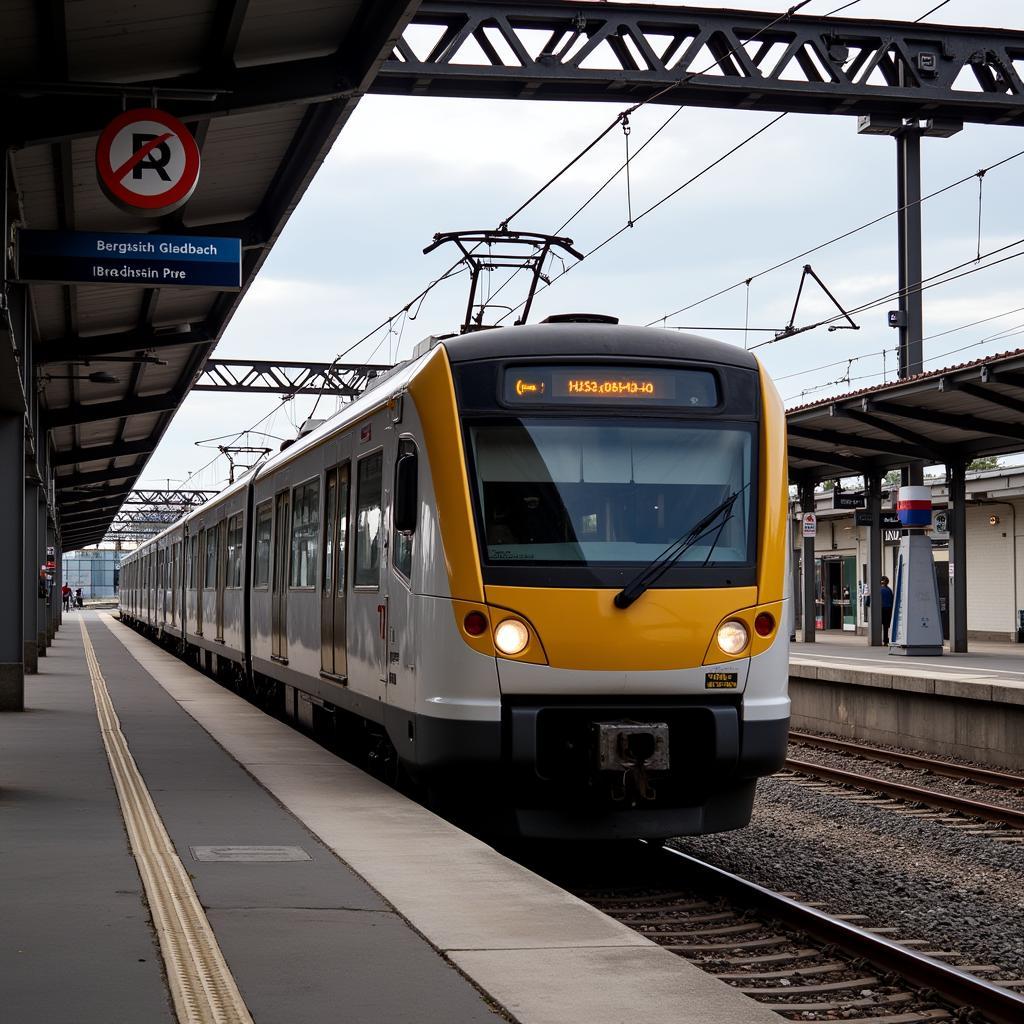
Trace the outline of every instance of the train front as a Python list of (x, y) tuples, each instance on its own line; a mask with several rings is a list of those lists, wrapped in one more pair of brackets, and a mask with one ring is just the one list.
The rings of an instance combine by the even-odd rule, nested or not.
[(447, 344), (458, 411), (480, 568), (501, 697), (503, 770), (521, 833), (535, 836), (592, 838), (696, 834), (740, 827), (749, 821), (756, 777), (778, 770), (784, 760), (788, 728), (787, 488), (784, 411), (774, 387), (751, 355), (735, 347), (672, 332), (591, 322), (487, 330)]

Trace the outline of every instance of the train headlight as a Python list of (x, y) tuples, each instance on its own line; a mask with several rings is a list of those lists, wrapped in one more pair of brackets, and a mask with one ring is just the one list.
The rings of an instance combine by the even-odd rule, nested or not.
[(722, 651), (730, 655), (737, 655), (748, 645), (749, 635), (746, 625), (739, 620), (729, 620), (719, 628), (717, 635), (717, 642)]
[(494, 643), (498, 650), (503, 654), (511, 656), (521, 653), (527, 646), (529, 642), (529, 631), (525, 624), (517, 619), (510, 618), (503, 620), (494, 630)]

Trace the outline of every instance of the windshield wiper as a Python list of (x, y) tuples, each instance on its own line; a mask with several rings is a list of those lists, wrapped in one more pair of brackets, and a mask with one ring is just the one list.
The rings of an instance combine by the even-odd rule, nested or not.
[(717, 527), (718, 532), (705, 560), (706, 565), (726, 523), (730, 518), (736, 499), (748, 487), (749, 483), (728, 496), (718, 505), (699, 520), (682, 535), (674, 541), (617, 594), (614, 599), (615, 606), (621, 609), (627, 609), (695, 544), (714, 529), (717, 518), (725, 513), (730, 513)]

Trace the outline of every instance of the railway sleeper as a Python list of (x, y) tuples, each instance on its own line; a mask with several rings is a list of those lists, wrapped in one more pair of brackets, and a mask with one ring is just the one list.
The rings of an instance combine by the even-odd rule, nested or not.
[(763, 972), (744, 972), (716, 973), (717, 978), (728, 981), (749, 980), (768, 980), (786, 978), (797, 978), (824, 975), (848, 969), (849, 963), (836, 961), (816, 966)]
[[(786, 990), (788, 994), (808, 995), (839, 991), (856, 988), (862, 989), (869, 988), (881, 984), (880, 979), (876, 977), (861, 977), (822, 984), (805, 986), (793, 986)], [(740, 987), (738, 990), (749, 996), (768, 995), (777, 995), (781, 991), (779, 987), (757, 988)]]
[[(809, 1003), (762, 1003), (766, 1008), (779, 1012), (791, 1012), (791, 1013), (840, 1011), (850, 1008), (885, 1005), (910, 1001), (914, 997), (912, 993), (897, 993), (892, 996), (885, 996), (880, 998), (870, 997), (839, 1002)], [(877, 1020), (873, 1017), (868, 1020)]]

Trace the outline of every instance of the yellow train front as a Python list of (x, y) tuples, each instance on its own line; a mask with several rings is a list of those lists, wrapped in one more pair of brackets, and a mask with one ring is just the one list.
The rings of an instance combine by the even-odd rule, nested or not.
[(677, 333), (581, 320), (487, 330), (422, 343), (413, 358), (374, 381), (359, 398), (291, 443), (220, 495), (123, 559), (121, 615), (144, 633), (304, 726), (344, 740), (346, 755), (393, 774), (398, 765), (427, 788), (530, 836), (600, 838), (693, 834), (742, 827), (750, 818), (755, 780), (783, 764), (788, 726), (787, 487), (784, 414), (775, 389), (753, 356), (732, 346)]
[(419, 701), (416, 728), (422, 745), (434, 728), (438, 766), (460, 766), (466, 786), (496, 779), (490, 799), (510, 812), (520, 833), (532, 836), (596, 838), (695, 834), (741, 827), (750, 819), (755, 779), (782, 766), (788, 734), (787, 485), (784, 412), (775, 388), (753, 356), (735, 347), (672, 332), (596, 322), (570, 322), (478, 332), (437, 345), (409, 386), (422, 420), (453, 619), (418, 634), (419, 648), (433, 647), (426, 700)]

